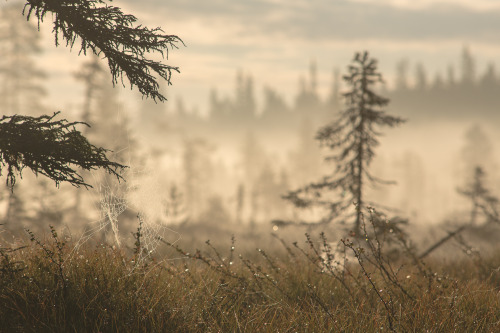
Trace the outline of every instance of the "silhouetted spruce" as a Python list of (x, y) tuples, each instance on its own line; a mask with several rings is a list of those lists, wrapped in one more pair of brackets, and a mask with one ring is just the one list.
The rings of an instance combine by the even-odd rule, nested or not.
[(28, 22), (19, 14), (22, 10), (23, 6), (17, 2), (8, 3), (0, 8), (0, 80), (1, 84), (0, 89), (0, 108), (1, 114), (11, 115), (15, 114), (24, 113), (34, 116), (38, 116), (45, 113), (42, 99), (47, 93), (44, 82), (47, 73), (33, 60), (39, 58), (43, 51), (40, 45), (41, 39), (36, 27)]
[(500, 222), (499, 207), (499, 199), (491, 193), (489, 189), (486, 188), (484, 184), (485, 180), (485, 173), (481, 167), (477, 166), (474, 171), (474, 177), (471, 183), (470, 183), (463, 189), (458, 189), (458, 192), (469, 199), (472, 204), (470, 219), (470, 224), (474, 226), (477, 222), (478, 215), (482, 213), (486, 218), (488, 222)]
[[(361, 223), (362, 213), (367, 206), (376, 206), (375, 204), (366, 202), (364, 195), (365, 191), (365, 185), (371, 183), (389, 183), (373, 176), (368, 169), (375, 154), (374, 149), (379, 143), (377, 137), (382, 134), (377, 131), (377, 127), (387, 126), (392, 127), (405, 121), (400, 118), (388, 115), (381, 109), (390, 102), (387, 98), (381, 97), (374, 92), (373, 87), (376, 83), (383, 82), (381, 74), (377, 72), (377, 61), (368, 57), (368, 52), (356, 54), (352, 63), (348, 68), (348, 74), (342, 78), (352, 89), (343, 94), (347, 108), (341, 112), (339, 119), (320, 129), (317, 133), (316, 138), (322, 146), (329, 148), (333, 152), (325, 160), (336, 164), (335, 171), (318, 182), (310, 184), (298, 190), (287, 193), (285, 198), (292, 201), (296, 206), (305, 208), (317, 205), (325, 207), (330, 213), (317, 223), (327, 223), (346, 214), (351, 206), (355, 205), (354, 220), (354, 231), (359, 234)], [(331, 191), (338, 194), (332, 196)]]

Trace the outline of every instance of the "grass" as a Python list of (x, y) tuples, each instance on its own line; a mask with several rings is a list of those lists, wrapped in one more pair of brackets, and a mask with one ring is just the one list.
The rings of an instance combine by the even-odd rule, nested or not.
[(333, 248), (323, 233), (314, 238), (308, 234), (303, 242), (292, 244), (276, 239), (282, 250), (269, 253), (262, 249), (240, 254), (234, 238), (226, 249), (219, 249), (208, 241), (200, 251), (189, 252), (162, 239), (162, 255), (158, 258), (147, 255), (141, 244), (141, 231), (139, 227), (133, 249), (127, 251), (100, 244), (87, 245), (77, 248), (69, 241), (63, 241), (54, 229), (43, 242), (31, 233), (23, 246), (7, 246), (0, 249), (0, 331), (11, 332), (350, 332), (358, 331), (375, 332), (500, 332), (500, 255), (449, 260), (419, 260), (404, 238), (397, 239), (398, 258), (393, 258), (394, 244), (390, 252), (380, 234), (374, 233), (365, 238), (352, 240), (344, 239)]

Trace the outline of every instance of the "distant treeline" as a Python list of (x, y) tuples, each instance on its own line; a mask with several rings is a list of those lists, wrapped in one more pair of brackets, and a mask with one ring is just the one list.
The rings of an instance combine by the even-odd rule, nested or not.
[[(497, 116), (497, 106), (500, 102), (500, 81), (494, 64), (490, 63), (483, 73), (477, 73), (475, 60), (468, 48), (463, 48), (460, 67), (458, 71), (451, 65), (447, 67), (445, 76), (439, 73), (430, 79), (427, 71), (421, 63), (415, 64), (415, 71), (410, 76), (410, 63), (406, 58), (396, 64), (396, 75), (391, 89), (387, 88), (381, 93), (391, 99), (390, 109), (397, 114), (417, 122), (431, 119), (490, 119)], [(211, 90), (208, 118), (202, 118), (196, 113), (186, 112), (181, 100), (176, 107), (179, 120), (190, 127), (200, 122), (212, 129), (225, 131), (229, 130), (248, 129), (273, 130), (278, 131), (282, 128), (296, 127), (297, 123), (305, 118), (313, 119), (313, 122), (331, 119), (343, 105), (341, 79), (341, 72), (335, 70), (327, 96), (323, 97), (318, 94), (318, 86), (316, 66), (312, 62), (307, 79), (300, 79), (298, 92), (292, 99), (293, 103), (288, 103), (278, 90), (272, 87), (264, 87), (263, 92), (262, 105), (257, 109), (255, 87), (252, 77), (238, 71), (234, 93), (229, 96), (221, 96), (216, 89)]]

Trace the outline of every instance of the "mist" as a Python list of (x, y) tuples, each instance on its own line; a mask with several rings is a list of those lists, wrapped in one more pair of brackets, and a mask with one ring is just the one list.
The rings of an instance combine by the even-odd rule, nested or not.
[[(61, 48), (54, 48), (44, 32), (37, 33), (34, 24), (13, 18), (3, 21), (4, 29), (14, 28), (29, 37), (30, 45), (15, 35), (6, 36), (2, 68), (17, 66), (35, 74), (27, 76), (22, 72), (2, 72), (4, 85), (1, 102), (6, 114), (38, 115), (60, 109), (65, 118), (87, 122), (92, 126), (83, 130), (91, 142), (110, 150), (109, 158), (129, 166), (121, 183), (97, 170), (82, 174), (94, 187), (86, 191), (63, 185), (58, 190), (49, 183), (26, 172), (13, 198), (5, 188), (2, 205), (5, 221), (16, 219), (16, 223), (6, 223), (11, 233), (22, 232), (23, 227), (44, 229), (40, 219), (73, 230), (94, 230), (98, 233), (128, 235), (136, 228), (138, 215), (151, 225), (173, 229), (191, 225), (231, 231), (242, 227), (269, 232), (276, 226), (272, 221), (283, 220), (299, 223), (317, 218), (321, 214), (313, 210), (301, 210), (283, 198), (288, 192), (319, 180), (337, 166), (324, 160), (331, 152), (315, 139), (319, 129), (337, 119), (346, 106), (343, 94), (348, 88), (343, 79), (353, 54), (366, 49), (377, 61), (385, 83), (377, 85), (377, 93), (391, 100), (385, 111), (407, 121), (399, 126), (382, 130), (370, 170), (374, 176), (395, 183), (367, 188), (368, 199), (384, 206), (390, 215), (406, 219), (414, 226), (440, 226), (447, 223), (466, 223), (471, 203), (458, 191), (472, 181), (474, 167), (481, 166), (485, 170), (488, 187), (496, 196), (500, 178), (498, 171), (498, 93), (500, 81), (495, 68), (496, 49), (488, 42), (488, 27), (478, 26), (478, 39), (465, 30), (416, 32), (409, 23), (394, 34), (383, 25), (369, 33), (365, 25), (343, 34), (337, 29), (328, 29), (324, 19), (308, 28), (309, 16), (292, 29), (289, 19), (296, 16), (300, 6), (268, 3), (227, 7), (217, 13), (205, 8), (193, 8), (192, 4), (172, 2), (162, 7), (152, 0), (140, 9), (125, 0), (123, 6), (137, 12), (141, 20), (148, 23), (161, 23), (160, 13), (170, 10), (179, 11), (167, 24), (169, 31), (179, 29), (186, 46), (170, 52), (167, 61), (181, 65), (181, 73), (174, 76), (172, 86), (161, 85), (161, 90), (168, 100), (161, 104), (117, 84), (114, 88), (104, 59), (71, 55)], [(483, 7), (430, 3), (418, 8), (346, 1), (340, 6), (323, 8), (334, 15), (361, 10), (372, 20), (378, 15), (395, 24), (404, 16), (411, 22), (420, 17), (427, 17), (431, 25), (442, 19), (455, 26), (458, 18), (467, 15), (478, 21), (496, 14), (497, 8), (486, 14)], [(263, 15), (263, 26), (277, 27), (270, 38), (259, 39), (263, 27), (253, 27), (239, 38), (213, 22), (223, 22), (241, 32), (249, 9)], [(303, 29), (279, 48), (281, 36), (294, 29)], [(195, 28), (200, 22), (209, 22), (205, 35)], [(2, 4), (2, 11), (7, 14), (20, 7)], [(305, 45), (318, 45), (305, 52), (290, 45)], [(338, 226), (332, 221), (332, 229), (348, 231), (349, 225)], [(15, 45), (19, 44), (24, 58), (17, 58)], [(191, 10), (192, 19), (188, 25), (181, 26)], [(285, 9), (280, 17), (266, 11)], [(319, 8), (304, 4), (314, 16)], [(440, 46), (432, 52), (437, 39)], [(210, 42), (203, 40), (211, 32)], [(191, 67), (194, 63), (205, 67)]]
[(0, 253), (0, 331), (101, 332), (320, 332), (499, 331), (500, 150), (500, 85), (499, 62), (500, 5), (490, 0), (410, 0), (264, 0), (203, 2), (188, 0), (90, 0), (24, 1), (0, 1), (0, 181)]

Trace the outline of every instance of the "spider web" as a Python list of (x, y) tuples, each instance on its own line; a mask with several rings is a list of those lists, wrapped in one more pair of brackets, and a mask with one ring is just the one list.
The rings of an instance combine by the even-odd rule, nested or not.
[(124, 245), (120, 233), (120, 227), (119, 218), (126, 210), (137, 212), (138, 221), (137, 226), (140, 230), (141, 256), (148, 255), (152, 255), (156, 250), (160, 243), (160, 239), (165, 237), (166, 233), (176, 233), (178, 236), (174, 243), (180, 240), (180, 235), (175, 231), (169, 228), (149, 212), (135, 208), (128, 198), (130, 189), (126, 188), (125, 190), (114, 184), (101, 184), (93, 201), (100, 213), (100, 217), (97, 221), (90, 222), (77, 243), (80, 246), (100, 233), (102, 235), (111, 235), (114, 245), (121, 249)]
[(118, 217), (128, 208), (127, 203), (125, 198), (114, 194), (109, 187), (103, 190), (100, 199), (100, 206), (101, 218), (99, 222), (100, 224), (100, 228), (103, 229), (108, 225), (110, 226), (117, 246), (121, 248), (121, 242), (119, 234)]
[[(153, 254), (160, 243), (160, 238), (165, 238), (166, 233), (177, 234), (177, 238), (173, 244), (181, 239), (180, 234), (167, 227), (158, 217), (162, 214), (156, 214), (151, 212), (163, 210), (159, 205), (154, 203), (158, 192), (158, 188), (151, 188), (151, 184), (158, 184), (157, 179), (154, 179), (154, 173), (146, 168), (139, 168), (134, 166), (129, 151), (130, 145), (130, 134), (128, 128), (124, 128), (128, 142), (124, 148), (114, 153), (115, 157), (125, 153), (127, 157), (126, 165), (130, 166), (124, 176), (126, 182), (119, 183), (115, 178), (103, 175), (102, 171), (93, 171), (89, 174), (94, 180), (93, 184), (98, 184), (97, 190), (87, 193), (91, 196), (90, 201), (100, 213), (99, 219), (89, 223), (75, 246), (75, 250), (88, 241), (100, 234), (106, 236), (110, 234), (115, 246), (121, 248), (131, 244), (123, 244), (120, 234), (120, 227), (119, 218), (126, 210), (137, 212), (138, 221), (137, 225), (140, 229), (141, 237), (140, 241), (142, 250), (138, 257), (143, 259)], [(150, 182), (144, 182), (144, 178), (149, 178)], [(145, 197), (137, 200), (137, 195)]]

